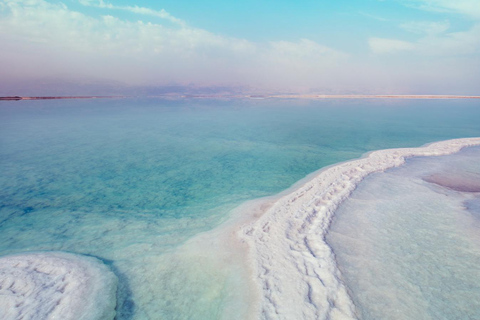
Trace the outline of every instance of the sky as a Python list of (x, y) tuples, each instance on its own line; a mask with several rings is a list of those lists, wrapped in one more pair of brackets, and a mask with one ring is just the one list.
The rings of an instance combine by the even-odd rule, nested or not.
[(114, 83), (127, 86), (166, 86), (231, 87), (245, 92), (268, 93), (311, 93), (439, 94), (480, 94), (480, 0), (365, 0), (359, 1), (333, 0), (245, 0), (241, 1), (219, 0), (194, 1), (190, 0), (140, 1), (122, 0), (0, 0), (0, 92), (14, 83), (24, 88), (51, 79), (60, 79), (74, 83)]

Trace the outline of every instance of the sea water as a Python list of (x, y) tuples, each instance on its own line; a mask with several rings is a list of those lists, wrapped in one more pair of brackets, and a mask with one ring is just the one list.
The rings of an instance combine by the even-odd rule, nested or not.
[(108, 265), (118, 278), (117, 319), (193, 319), (246, 318), (250, 301), (245, 279), (248, 275), (238, 263), (238, 259), (221, 250), (222, 245), (214, 242), (192, 242), (192, 237), (213, 229), (228, 219), (231, 210), (246, 200), (273, 195), (319, 168), (357, 157), (368, 151), (393, 147), (412, 147), (439, 140), (480, 135), (480, 110), (478, 100), (406, 100), (335, 100), (327, 101), (289, 100), (199, 100), (123, 99), (99, 100), (20, 101), (0, 103), (0, 255), (43, 250), (58, 250), (97, 257)]
[(349, 198), (341, 204), (334, 217), (327, 239), (336, 254), (337, 263), (357, 310), (360, 319), (480, 319), (480, 205), (480, 147), (470, 147), (452, 155), (433, 157), (417, 157), (409, 159), (403, 166), (380, 173), (375, 173), (363, 180)]

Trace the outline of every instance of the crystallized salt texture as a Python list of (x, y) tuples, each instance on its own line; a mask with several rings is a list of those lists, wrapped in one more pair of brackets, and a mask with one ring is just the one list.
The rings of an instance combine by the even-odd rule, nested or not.
[(480, 138), (467, 138), (437, 142), (420, 148), (394, 149), (375, 151), (360, 159), (339, 164), (325, 169), (314, 178), (295, 191), (279, 199), (257, 220), (243, 225), (239, 235), (250, 247), (250, 257), (260, 299), (258, 310), (260, 319), (327, 319), (338, 320), (358, 318), (356, 307), (353, 302), (343, 281), (342, 275), (337, 266), (332, 248), (326, 243), (325, 238), (336, 209), (353, 191), (362, 180), (370, 174), (402, 165), (407, 157), (420, 156), (435, 156), (452, 154), (467, 146), (480, 145)]
[(82, 320), (113, 319), (115, 315), (117, 278), (109, 268), (96, 258), (61, 252), (34, 252), (0, 257), (0, 319), (4, 320), (23, 319), (27, 320), (40, 319)]

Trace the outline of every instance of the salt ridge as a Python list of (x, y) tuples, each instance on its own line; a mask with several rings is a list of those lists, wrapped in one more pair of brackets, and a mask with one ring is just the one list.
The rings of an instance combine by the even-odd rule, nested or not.
[(4, 256), (0, 258), (0, 316), (1, 320), (31, 319), (92, 320), (106, 320), (115, 318), (117, 278), (100, 260), (90, 257), (61, 252), (38, 252)]
[(249, 245), (249, 258), (252, 263), (253, 273), (259, 296), (258, 319), (357, 319), (355, 307), (348, 293), (336, 264), (334, 253), (324, 240), (337, 207), (351, 194), (356, 187), (367, 175), (402, 165), (407, 157), (420, 156), (436, 156), (452, 154), (467, 146), (480, 145), (480, 138), (466, 138), (437, 142), (418, 148), (389, 149), (372, 152), (360, 159), (339, 164), (322, 170), (317, 176), (293, 192), (280, 198), (258, 219), (243, 226), (239, 232), (240, 238)]

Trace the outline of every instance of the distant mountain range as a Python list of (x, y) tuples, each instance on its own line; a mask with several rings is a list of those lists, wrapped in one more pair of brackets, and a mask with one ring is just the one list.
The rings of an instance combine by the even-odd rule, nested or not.
[(219, 86), (207, 86), (183, 85), (173, 84), (169, 85), (135, 86), (129, 85), (114, 81), (90, 79), (84, 80), (69, 80), (57, 78), (53, 79), (42, 79), (23, 81), (0, 80), (0, 96), (21, 96), (25, 97), (44, 96), (131, 96), (184, 95), (211, 95), (232, 95), (247, 91), (246, 88)]
[(341, 91), (328, 88), (320, 88), (307, 90), (303, 92), (291, 92), (279, 90), (266, 90), (237, 86), (205, 86), (176, 84), (160, 85), (131, 85), (111, 80), (86, 78), (73, 80), (59, 77), (57, 78), (46, 78), (24, 81), (0, 78), (0, 97), (6, 97), (10, 100), (18, 100), (28, 97), (54, 98), (63, 97), (76, 98), (96, 97), (142, 96), (183, 97), (246, 97), (256, 99), (269, 98), (311, 98), (315, 99), (324, 98), (442, 98), (478, 97), (465, 92), (432, 92), (432, 94), (421, 92), (402, 92), (394, 93), (387, 89), (376, 88), (376, 90), (354, 89)]

